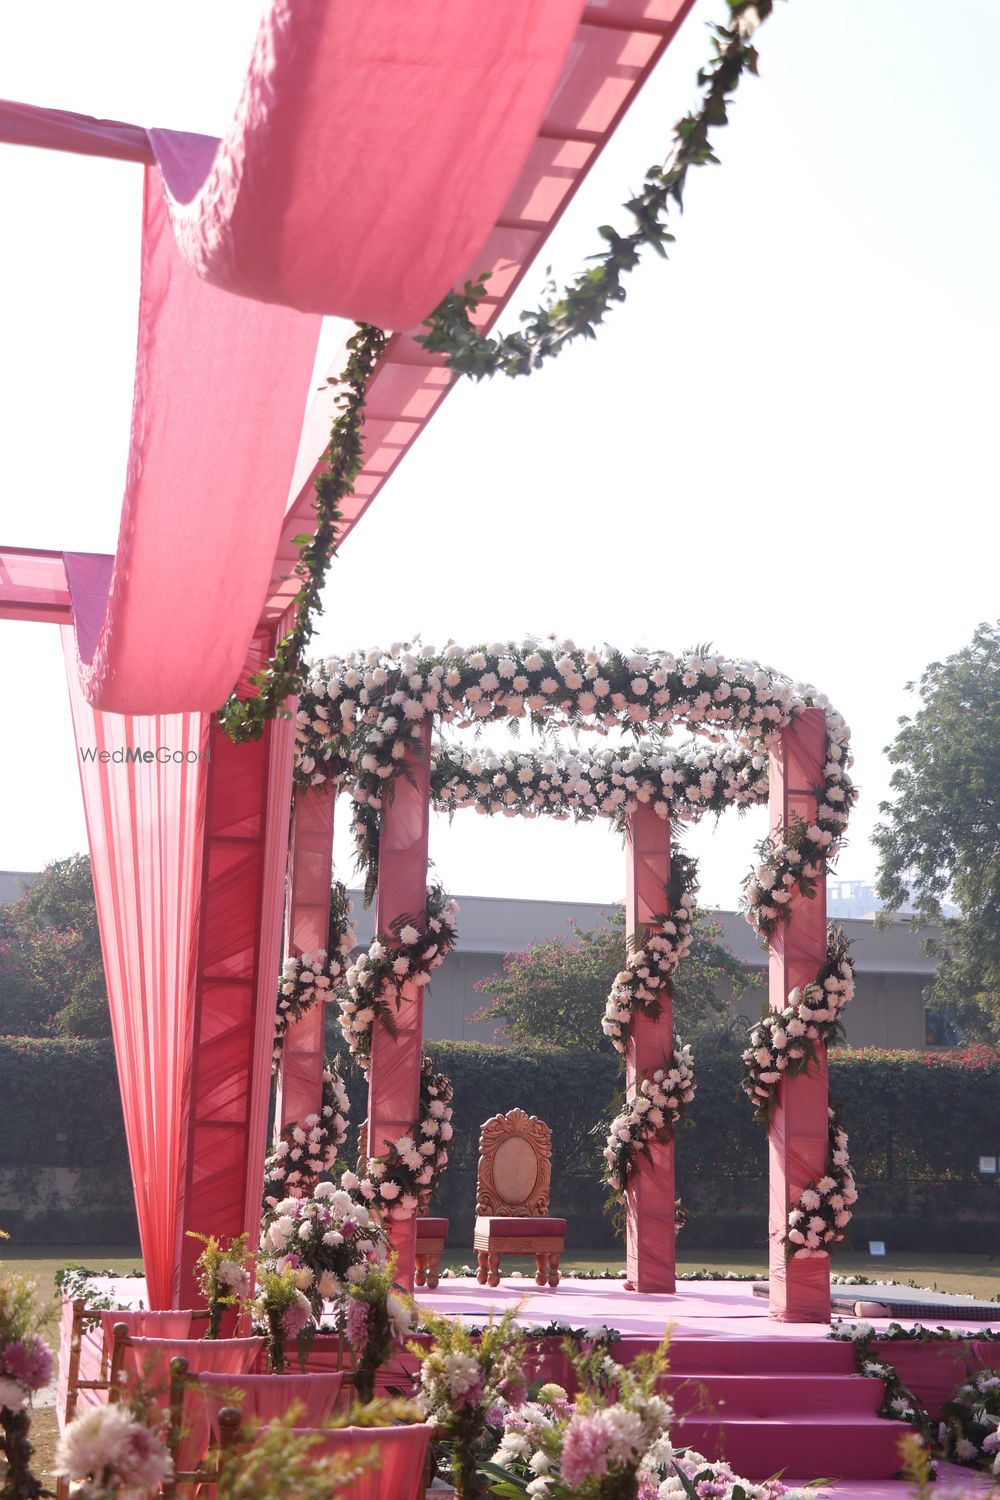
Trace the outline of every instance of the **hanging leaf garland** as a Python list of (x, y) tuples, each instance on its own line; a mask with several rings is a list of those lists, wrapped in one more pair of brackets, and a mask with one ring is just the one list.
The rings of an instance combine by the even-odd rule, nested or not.
[[(674, 125), (672, 152), (664, 165), (649, 168), (641, 190), (625, 204), (636, 226), (626, 235), (605, 224), (597, 230), (606, 245), (560, 294), (542, 307), (520, 313), (521, 331), (495, 338), (478, 333), (472, 317), (486, 294), (487, 273), (446, 296), (426, 321), (427, 333), (415, 337), (430, 352), (440, 355), (455, 376), (467, 375), (479, 380), (499, 372), (512, 377), (531, 373), (578, 337), (592, 338), (612, 306), (626, 299), (624, 279), (638, 264), (643, 250), (650, 245), (662, 258), (674, 237), (665, 226), (672, 206), (681, 211), (689, 169), (719, 162), (709, 132), (728, 124), (728, 108), (744, 73), (757, 74), (758, 53), (751, 42), (757, 27), (772, 14), (774, 0), (728, 0), (729, 24), (711, 26), (713, 57), (697, 74), (701, 104)], [(386, 347), (387, 333), (373, 325), (359, 323), (347, 344), (349, 360), (336, 380), (338, 412), (323, 459), (328, 466), (314, 481), (317, 494), (315, 531), (293, 539), (300, 551), (294, 574), (302, 581), (294, 602), (296, 620), (265, 666), (249, 680), (255, 695), (242, 701), (235, 690), (218, 715), (223, 729), (236, 744), (261, 738), (267, 723), (283, 714), (286, 700), (303, 692), (307, 678), (306, 650), (322, 607), (321, 593), (336, 546), (341, 502), (351, 493), (364, 459), (362, 434), (367, 389)]]

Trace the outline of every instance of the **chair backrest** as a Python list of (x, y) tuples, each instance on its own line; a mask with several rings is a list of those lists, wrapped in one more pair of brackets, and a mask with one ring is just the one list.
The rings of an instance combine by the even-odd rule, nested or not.
[(482, 1125), (477, 1181), (476, 1214), (484, 1216), (543, 1217), (548, 1215), (551, 1172), (551, 1130), (544, 1122), (520, 1109), (494, 1116)]
[(193, 1377), (205, 1400), (212, 1443), (218, 1439), (218, 1411), (229, 1406), (239, 1408), (244, 1423), (254, 1421), (264, 1424), (284, 1416), (293, 1405), (299, 1408), (299, 1421), (306, 1427), (317, 1428), (333, 1419), (344, 1387), (353, 1390), (353, 1378), (341, 1370), (317, 1374), (287, 1374), (229, 1375), (218, 1372), (204, 1372)]
[(332, 1430), (293, 1428), (296, 1435), (314, 1435), (319, 1439), (312, 1451), (317, 1458), (329, 1455), (339, 1455), (349, 1460), (373, 1459), (347, 1488), (337, 1493), (345, 1500), (423, 1500), (427, 1485), (427, 1453), (431, 1430), (425, 1423), (385, 1428), (348, 1427)]

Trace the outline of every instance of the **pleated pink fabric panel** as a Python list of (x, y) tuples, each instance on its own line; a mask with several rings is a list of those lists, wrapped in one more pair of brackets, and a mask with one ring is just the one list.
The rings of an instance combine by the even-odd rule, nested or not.
[(242, 296), (405, 330), (421, 322), (481, 250), (525, 162), (557, 83), (583, 11), (582, 0), (492, 0), (489, 5), (462, 0), (363, 0), (272, 0), (264, 17), (234, 123), (217, 148), (206, 138), (179, 138), (157, 130), (148, 132), (168, 191), (180, 252), (201, 277)]
[(70, 554), (66, 561), (78, 638), (81, 680), (88, 701), (105, 712), (145, 714), (216, 710), (224, 702), (237, 680), (266, 595), (290, 484), (315, 356), (321, 319), (281, 308), (250, 303), (209, 286), (190, 270), (178, 254), (155, 168), (146, 168), (139, 331), (130, 447), (118, 543), (110, 580), (99, 589), (94, 568)]
[[(62, 631), (118, 1068), (123, 1081), (122, 1100), (149, 1300), (155, 1308), (169, 1307), (180, 1183), (178, 1142), (182, 1139), (184, 1083), (189, 1066), (197, 923), (201, 886), (208, 761), (156, 761), (156, 749), (198, 754), (208, 745), (209, 716), (202, 713), (133, 717), (96, 713), (85, 700), (77, 677), (74, 632), (67, 626)], [(151, 764), (100, 763), (96, 755), (121, 753), (126, 746), (154, 752)]]
[(232, 1376), (216, 1373), (204, 1373), (198, 1378), (207, 1407), (211, 1442), (218, 1439), (217, 1413), (225, 1406), (238, 1406), (245, 1422), (255, 1421), (264, 1424), (285, 1416), (293, 1405), (300, 1409), (299, 1420), (308, 1427), (320, 1427), (334, 1417), (342, 1386), (343, 1372), (307, 1374), (267, 1374)]

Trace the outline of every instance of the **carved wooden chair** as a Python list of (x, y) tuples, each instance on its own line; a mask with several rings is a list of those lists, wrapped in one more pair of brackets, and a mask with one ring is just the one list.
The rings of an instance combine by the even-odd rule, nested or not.
[(535, 1254), (537, 1286), (558, 1286), (560, 1257), (565, 1245), (566, 1220), (548, 1217), (551, 1169), (551, 1130), (545, 1123), (517, 1108), (504, 1115), (496, 1115), (481, 1127), (474, 1244), (478, 1262), (478, 1283), (498, 1286), (502, 1254)]

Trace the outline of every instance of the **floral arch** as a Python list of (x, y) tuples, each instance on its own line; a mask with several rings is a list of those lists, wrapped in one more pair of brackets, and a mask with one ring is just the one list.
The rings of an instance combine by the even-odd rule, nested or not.
[[(762, 665), (708, 651), (586, 650), (553, 639), (477, 647), (398, 645), (316, 663), (297, 713), (295, 846), (300, 821), (332, 832), (333, 797), (346, 792), (367, 900), (376, 897), (376, 939), (366, 955), (328, 975), (316, 961), (317, 941), (282, 984), (298, 1016), (287, 1037), (307, 1025), (310, 999), (333, 993), (352, 1052), (369, 1074), (370, 1194), (389, 1200), (402, 1265), (414, 1211), (448, 1156), (438, 1138), (431, 1168), (420, 1149), (429, 1100), (418, 1108), (422, 987), (455, 940), (455, 908), (438, 888), (425, 889), (428, 812), (474, 807), (480, 814), (607, 820), (626, 837), (629, 961), (609, 995), (604, 1028), (626, 1060), (628, 1104), (612, 1126), (605, 1154), (607, 1176), (625, 1199), (630, 1276), (641, 1289), (673, 1290), (673, 1128), (694, 1092), (690, 1054), (673, 1036), (669, 979), (687, 948), (696, 885), (694, 863), (671, 847), (671, 826), (770, 801), (772, 829), (743, 885), (743, 914), (771, 951), (772, 1007), (747, 1046), (745, 1087), (759, 1115), (783, 1141), (788, 1180), (783, 1221), (770, 1229), (792, 1281), (842, 1236), (853, 1188), (837, 1122), (827, 1123), (825, 1045), (852, 990), (847, 951), (825, 931), (824, 878), (855, 800), (847, 724), (816, 690)], [(540, 742), (498, 751), (446, 741), (443, 728), (507, 723), (516, 733), (526, 720)], [(808, 1098), (810, 1150), (803, 1155), (803, 1130), (788, 1129), (794, 1090)], [(566, 733), (624, 740), (571, 750), (559, 740)], [(295, 1074), (293, 1051), (286, 1039), (282, 1069)], [(817, 1088), (822, 1094), (822, 1140), (816, 1140)], [(669, 738), (680, 728), (694, 737), (676, 748)], [(281, 1113), (289, 1120), (293, 1088)], [(802, 1180), (807, 1156), (813, 1178)]]

